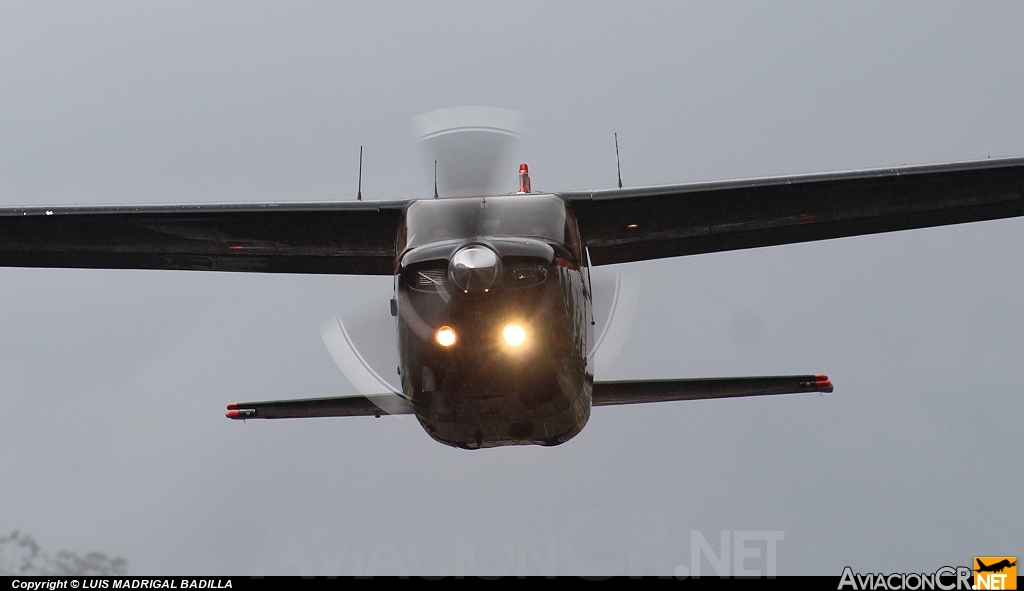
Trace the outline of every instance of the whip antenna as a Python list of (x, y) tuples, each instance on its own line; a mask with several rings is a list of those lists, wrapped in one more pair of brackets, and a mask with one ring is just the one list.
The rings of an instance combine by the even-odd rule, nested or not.
[(438, 199), (437, 178), (437, 160), (434, 160), (434, 199)]
[(357, 201), (362, 201), (361, 192), (361, 174), (363, 154), (363, 146), (360, 146), (359, 167), (358, 177), (357, 196)]
[(623, 188), (621, 176), (621, 172), (619, 156), (619, 150), (617, 136), (617, 131), (614, 135), (615, 139), (615, 143), (616, 163), (618, 179), (618, 187), (619, 189)]

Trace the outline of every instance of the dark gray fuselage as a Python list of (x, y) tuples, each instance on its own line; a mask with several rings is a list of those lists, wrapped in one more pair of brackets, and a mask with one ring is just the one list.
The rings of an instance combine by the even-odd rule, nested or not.
[[(585, 425), (590, 415), (593, 375), (587, 359), (592, 330), (589, 278), (573, 217), (566, 204), (555, 196), (517, 195), (485, 199), (475, 198), (415, 202), (403, 216), (399, 234), (399, 255), (396, 273), (396, 310), (403, 393), (408, 398), (421, 425), (436, 441), (457, 447), (476, 448), (526, 444), (556, 445), (573, 438)], [(525, 342), (511, 346), (502, 333), (511, 322), (523, 328)], [(441, 327), (450, 327), (458, 339), (450, 347), (439, 344), (436, 334)]]

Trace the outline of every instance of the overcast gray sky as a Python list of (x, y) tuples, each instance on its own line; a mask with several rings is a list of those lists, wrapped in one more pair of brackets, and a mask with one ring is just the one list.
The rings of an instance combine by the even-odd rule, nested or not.
[[(389, 342), (389, 279), (143, 271), (0, 269), (0, 533), (21, 528), (51, 550), (96, 551), (127, 557), (132, 573), (327, 574), (660, 573), (691, 567), (692, 540), (706, 538), (717, 552), (722, 531), (785, 532), (776, 547), (779, 574), (837, 574), (848, 564), (859, 572), (931, 571), (985, 554), (1024, 554), (1021, 386), (1024, 382), (1024, 220), (1010, 220), (619, 266), (621, 276), (643, 288), (629, 341), (601, 379), (828, 373), (836, 393), (596, 409), (583, 433), (563, 446), (460, 451), (433, 442), (411, 417), (233, 422), (222, 417), (227, 401), (354, 394), (320, 341), (319, 325), (337, 314), (359, 325), (371, 348)], [(367, 200), (429, 197), (433, 188), (417, 163), (412, 117), (457, 105), (489, 105), (522, 111), (528, 119), (522, 149), (537, 191), (605, 188), (615, 185), (613, 132), (619, 133), (623, 181), (633, 186), (1023, 155), (1024, 151), (1024, 5), (1017, 3), (440, 3), (7, 2), (0, 5), (0, 205), (353, 199), (359, 146), (366, 146), (362, 193)]]

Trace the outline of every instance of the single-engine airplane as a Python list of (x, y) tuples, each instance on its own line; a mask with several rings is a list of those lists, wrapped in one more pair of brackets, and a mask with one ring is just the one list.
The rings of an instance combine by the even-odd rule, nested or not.
[(520, 444), (559, 445), (582, 430), (594, 406), (807, 392), (832, 392), (833, 386), (825, 375), (614, 381), (595, 380), (590, 350), (593, 337), (591, 266), (718, 252), (1011, 217), (1024, 215), (1024, 157), (746, 180), (554, 193), (533, 193), (525, 164), (518, 194), (392, 201), (145, 206), (35, 207), (0, 209), (0, 266), (129, 269), (165, 269), (275, 273), (393, 275), (392, 315), (397, 318), (401, 387), (399, 393), (229, 404), (227, 417), (238, 419), (414, 414), (426, 432), (442, 444), (471, 449)]

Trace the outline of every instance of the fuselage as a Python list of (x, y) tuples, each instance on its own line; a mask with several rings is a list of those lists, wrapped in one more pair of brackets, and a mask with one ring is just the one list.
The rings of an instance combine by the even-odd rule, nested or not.
[(425, 200), (412, 203), (405, 211), (399, 226), (396, 257), (395, 298), (402, 388), (424, 430), (437, 441), (457, 447), (476, 448), (526, 444), (556, 445), (573, 438), (585, 425), (590, 415), (593, 376), (587, 357), (593, 332), (589, 274), (574, 215), (564, 200), (552, 195), (525, 194), (495, 197)]

